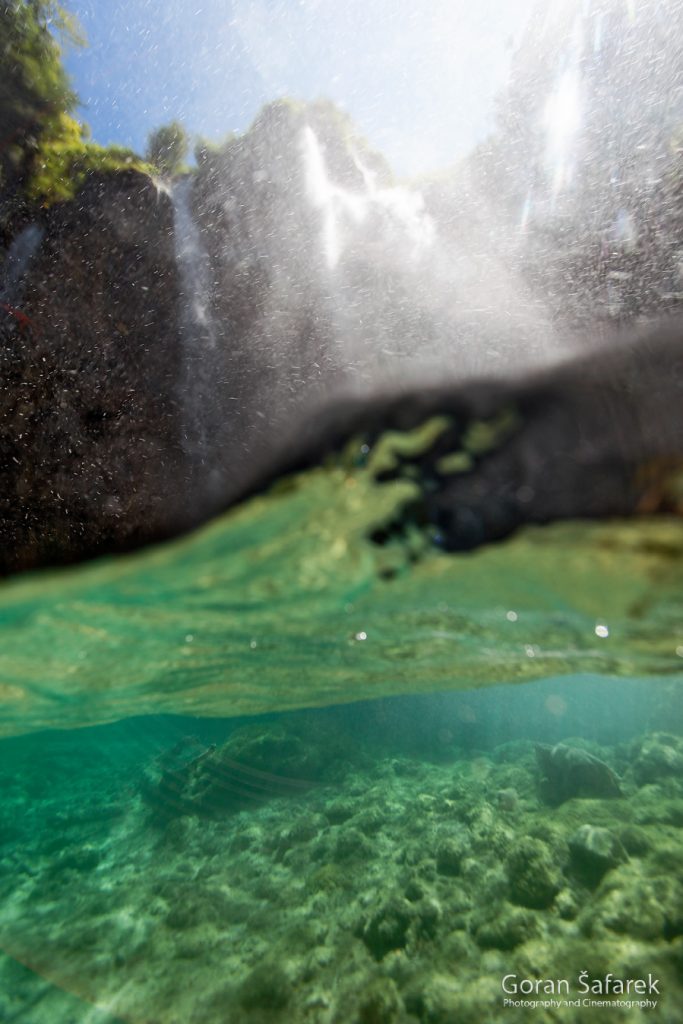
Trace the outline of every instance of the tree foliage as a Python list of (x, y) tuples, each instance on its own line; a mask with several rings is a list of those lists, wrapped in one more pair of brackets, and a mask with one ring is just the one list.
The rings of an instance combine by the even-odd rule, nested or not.
[(56, 0), (0, 0), (0, 195), (10, 207), (17, 198), (45, 205), (72, 197), (89, 171), (103, 171), (126, 167), (150, 170), (132, 151), (118, 146), (102, 147), (89, 141), (87, 129), (72, 116), (78, 101), (62, 63), (63, 44), (84, 45), (76, 22)]
[(159, 127), (149, 135), (147, 147), (147, 160), (163, 174), (169, 176), (177, 173), (183, 169), (184, 162), (189, 152), (189, 140), (187, 132), (180, 122), (176, 120)]
[(30, 175), (32, 162), (45, 132), (54, 129), (55, 122), (74, 109), (77, 99), (62, 64), (59, 39), (77, 43), (81, 41), (74, 22), (55, 0), (0, 0), (0, 185), (6, 187), (24, 183)]

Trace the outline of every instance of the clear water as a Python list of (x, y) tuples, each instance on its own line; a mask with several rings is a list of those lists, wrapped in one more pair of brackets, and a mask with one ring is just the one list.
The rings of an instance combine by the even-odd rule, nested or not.
[[(379, 485), (383, 469), (420, 454), (440, 429), (433, 419), (408, 435), (386, 434), (371, 452), (360, 437), (325, 465), (285, 480), (188, 537), (128, 556), (3, 580), (0, 589), (0, 1024), (431, 1024), (683, 1020), (683, 587), (681, 518), (553, 524), (464, 555), (446, 555), (407, 511), (420, 495), (415, 473)], [(124, 142), (123, 110), (130, 112), (138, 150), (157, 110), (196, 117), (190, 129), (221, 140), (164, 186), (172, 199), (177, 289), (163, 298), (178, 317), (181, 371), (173, 383), (184, 462), (175, 484), (199, 510), (224, 508), (297, 421), (310, 431), (310, 408), (344, 388), (367, 398), (389, 385), (523, 371), (682, 307), (680, 237), (680, 0), (519, 5), (417, 4), (234, 3), (230, 20), (220, 5), (166, 4), (162, 22), (152, 4), (100, 6), (73, 1), (91, 36), (91, 51), (66, 56), (100, 141)], [(93, 287), (95, 266), (58, 276), (69, 263), (57, 246), (54, 266), (41, 266), (56, 239), (21, 208), (16, 224), (5, 219), (0, 289), (6, 335), (30, 365), (36, 340), (46, 381), (61, 369), (63, 293)], [(35, 214), (79, 185), (58, 176), (63, 140), (46, 143), (47, 192)], [(102, 343), (78, 294), (77, 351), (85, 380)], [(368, 144), (330, 103), (272, 103), (282, 91), (311, 100), (325, 93), (351, 110)], [(57, 272), (54, 306), (32, 321), (31, 294)], [(75, 388), (63, 389), (66, 432), (87, 412)], [(399, 174), (426, 172), (422, 180), (396, 181), (373, 145), (386, 146)], [(35, 435), (52, 448), (50, 390)], [(123, 346), (130, 327), (117, 314), (103, 341)], [(125, 300), (150, 289), (133, 276), (113, 283)], [(471, 422), (475, 434), (496, 452), (496, 424)], [(33, 465), (41, 499), (55, 485)], [(160, 106), (148, 92), (152, 77), (166, 94)], [(138, 224), (138, 213), (118, 225), (122, 237)]]
[[(377, 484), (368, 466), (348, 453), (341, 462), (291, 478), (187, 538), (145, 552), (7, 581), (0, 595), (4, 712), (0, 745), (0, 945), (3, 950), (0, 1020), (32, 1024), (98, 1021), (161, 1022), (436, 1022), (522, 1019), (530, 1009), (504, 1002), (503, 979), (565, 979), (577, 999), (579, 977), (659, 978), (658, 1019), (675, 1021), (681, 999), (683, 768), (679, 521), (663, 519), (538, 527), (468, 555), (447, 555), (410, 533), (378, 546), (370, 529), (401, 511), (410, 483)], [(605, 1011), (597, 1005), (536, 1006), (539, 1020), (584, 1020)], [(616, 1019), (639, 1020), (646, 1010), (623, 999), (609, 1009)]]
[[(0, 1019), (7, 1022), (355, 1021), (522, 1020), (530, 1010), (503, 1005), (502, 977), (568, 979), (574, 992), (582, 969), (592, 978), (658, 975), (661, 994), (654, 1019), (674, 1021), (680, 1005), (680, 828), (683, 823), (683, 711), (680, 683), (578, 677), (468, 692), (394, 698), (292, 713), (233, 719), (146, 716), (77, 731), (48, 731), (1, 741), (0, 766), (2, 785), (0, 876)], [(543, 788), (536, 746), (562, 743), (604, 761), (620, 777), (621, 797), (577, 795), (557, 803)], [(571, 844), (585, 824), (608, 830), (615, 843), (614, 862), (585, 873)], [(539, 1020), (586, 1020), (600, 1009), (536, 1009)], [(614, 1006), (611, 1014), (618, 1020), (640, 1020), (644, 1010)], [(531, 885), (515, 859), (520, 852), (535, 860)]]

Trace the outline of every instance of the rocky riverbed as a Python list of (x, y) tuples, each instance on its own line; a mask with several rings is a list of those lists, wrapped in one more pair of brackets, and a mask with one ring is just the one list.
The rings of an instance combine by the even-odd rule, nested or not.
[[(50, 1024), (125, 1021), (137, 1024), (202, 1024), (276, 1021), (318, 1024), (431, 1024), (527, 1019), (528, 1008), (505, 1005), (501, 979), (568, 979), (573, 999), (583, 970), (590, 983), (606, 977), (658, 979), (656, 1020), (675, 1022), (683, 996), (680, 983), (683, 948), (683, 739), (655, 732), (607, 745), (570, 737), (546, 746), (526, 739), (465, 748), (446, 732), (428, 754), (404, 726), (392, 743), (373, 741), (372, 730), (341, 728), (313, 715), (245, 724), (214, 742), (198, 736), (135, 745), (135, 730), (108, 742), (62, 738), (49, 752), (49, 773), (37, 737), (15, 744), (3, 763), (0, 942), (6, 955), (0, 965), (0, 1015), (3, 1020)], [(538, 1021), (599, 1019), (605, 1008), (535, 1009)], [(640, 1021), (643, 1011), (635, 1006), (613, 1006), (612, 1020)], [(392, 713), (382, 702), (365, 706), (369, 725)]]

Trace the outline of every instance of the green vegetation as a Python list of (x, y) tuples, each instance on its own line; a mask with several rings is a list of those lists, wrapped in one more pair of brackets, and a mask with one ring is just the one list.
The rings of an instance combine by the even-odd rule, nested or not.
[(61, 62), (60, 44), (48, 26), (56, 27), (59, 38), (76, 44), (81, 42), (76, 26), (60, 5), (48, 0), (4, 0), (0, 5), (0, 37), (2, 44), (0, 51), (0, 183), (5, 187), (25, 182), (30, 176), (33, 162), (45, 135), (54, 131), (61, 118), (68, 116), (75, 107), (77, 100)]
[(88, 172), (113, 170), (123, 167), (150, 170), (132, 151), (121, 147), (103, 147), (89, 141), (88, 130), (72, 116), (78, 101), (62, 64), (62, 45), (83, 45), (84, 41), (76, 22), (55, 0), (0, 0), (0, 189), (6, 217), (15, 203), (26, 200), (44, 205), (73, 197)]
[(88, 173), (112, 171), (126, 168), (151, 173), (154, 169), (142, 160), (129, 148), (118, 146), (102, 146), (87, 140), (87, 130), (67, 114), (60, 114), (42, 137), (40, 146), (33, 161), (31, 174), (26, 187), (27, 198), (45, 205), (71, 198), (82, 184)]
[(189, 136), (181, 123), (175, 120), (168, 124), (159, 127), (150, 134), (147, 146), (147, 159), (162, 175), (169, 176), (182, 172), (189, 150)]

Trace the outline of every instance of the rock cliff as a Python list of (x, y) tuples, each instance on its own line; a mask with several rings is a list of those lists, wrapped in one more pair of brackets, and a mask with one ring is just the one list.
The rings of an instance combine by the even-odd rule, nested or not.
[[(266, 107), (249, 132), (201, 155), (197, 171), (167, 185), (132, 170), (91, 176), (76, 199), (36, 213), (33, 224), (16, 233), (0, 267), (0, 446), (0, 569), (5, 572), (125, 549), (186, 530), (290, 467), (310, 464), (360, 430), (372, 445), (384, 429), (413, 429), (428, 416), (447, 415), (452, 423), (436, 447), (407, 469), (422, 480), (424, 500), (415, 515), (433, 526), (447, 546), (467, 547), (504, 535), (521, 522), (632, 511), (646, 496), (648, 511), (661, 505), (661, 486), (639, 478), (643, 465), (678, 465), (681, 445), (677, 419), (658, 432), (656, 421), (677, 404), (676, 327), (652, 364), (647, 346), (570, 371), (556, 367), (571, 350), (486, 228), (485, 216), (446, 218), (448, 181), (422, 191), (393, 184), (389, 169), (329, 104), (299, 105), (281, 102)], [(442, 455), (466, 449), (474, 421), (506, 417), (512, 408), (517, 425), (462, 466), (447, 468)]]

